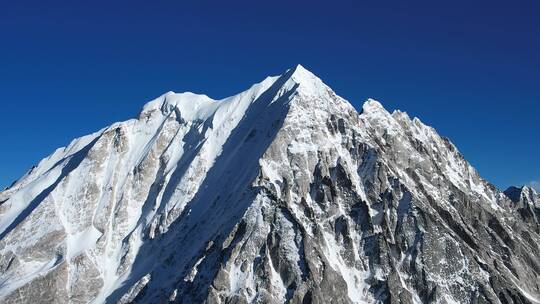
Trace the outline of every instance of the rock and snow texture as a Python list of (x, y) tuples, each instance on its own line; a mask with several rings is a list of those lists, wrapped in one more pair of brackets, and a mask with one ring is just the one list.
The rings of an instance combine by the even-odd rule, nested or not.
[(7, 303), (424, 303), (540, 303), (540, 198), (534, 190), (526, 187), (500, 191), (480, 177), (449, 140), (438, 135), (434, 129), (400, 111), (389, 113), (375, 100), (366, 101), (360, 113), (307, 70), (299, 66), (278, 77), (270, 77), (235, 96), (217, 101), (203, 95), (168, 93), (145, 105), (138, 118), (112, 125), (55, 151), (8, 189), (0, 193), (0, 302)]

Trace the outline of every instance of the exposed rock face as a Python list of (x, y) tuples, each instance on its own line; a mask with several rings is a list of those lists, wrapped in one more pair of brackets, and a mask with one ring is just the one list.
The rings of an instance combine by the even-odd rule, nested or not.
[(146, 105), (138, 118), (112, 125), (56, 151), (0, 195), (0, 294), (3, 303), (35, 302), (58, 303), (164, 303), (376, 303), (540, 303), (540, 197), (530, 188), (511, 188), (503, 193), (481, 178), (449, 140), (438, 135), (434, 129), (400, 111), (389, 113), (376, 101), (368, 99), (360, 113), (300, 65), (281, 76), (269, 78), (238, 95), (216, 102), (203, 95), (168, 93)]

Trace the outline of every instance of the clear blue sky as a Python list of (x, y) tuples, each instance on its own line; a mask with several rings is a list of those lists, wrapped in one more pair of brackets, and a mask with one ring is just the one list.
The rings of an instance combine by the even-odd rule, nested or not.
[(71, 139), (97, 130), (113, 122), (134, 117), (145, 102), (169, 90), (201, 92), (215, 98), (222, 98), (238, 92), (269, 75), (279, 74), (298, 63), (316, 73), (339, 94), (359, 108), (367, 97), (379, 99), (389, 110), (399, 108), (435, 127), (441, 134), (450, 138), (483, 176), (501, 188), (540, 180), (540, 4), (536, 1), (368, 1), (364, 4), (334, 0), (325, 2), (307, 1), (1, 1), (0, 8), (0, 128), (2, 132), (0, 154), (0, 187), (5, 187), (57, 147), (66, 145)]

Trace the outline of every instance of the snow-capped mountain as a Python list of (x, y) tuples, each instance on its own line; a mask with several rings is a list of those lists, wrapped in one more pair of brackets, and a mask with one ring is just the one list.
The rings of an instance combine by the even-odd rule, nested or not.
[(137, 118), (114, 124), (95, 133), (76, 139), (46, 158), (0, 195), (0, 301), (4, 303), (357, 303), (540, 303), (540, 197), (532, 188), (511, 188), (503, 193), (481, 178), (450, 141), (403, 111), (387, 112), (377, 100), (366, 100), (360, 113), (310, 72), (299, 65), (280, 76), (268, 78), (237, 95), (221, 100), (191, 93), (167, 93), (145, 105)]

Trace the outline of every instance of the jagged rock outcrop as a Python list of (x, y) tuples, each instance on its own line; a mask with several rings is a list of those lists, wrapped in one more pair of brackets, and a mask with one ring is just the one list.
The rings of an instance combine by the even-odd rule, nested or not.
[(5, 303), (33, 302), (68, 303), (286, 303), (540, 303), (539, 196), (530, 188), (511, 188), (503, 193), (480, 177), (449, 140), (438, 135), (434, 129), (400, 111), (389, 113), (375, 100), (366, 101), (360, 113), (307, 70), (299, 66), (278, 77), (270, 77), (240, 94), (217, 102), (203, 95), (168, 93), (147, 104), (136, 119), (118, 123), (76, 140), (47, 157), (10, 188), (0, 193), (0, 298)]

